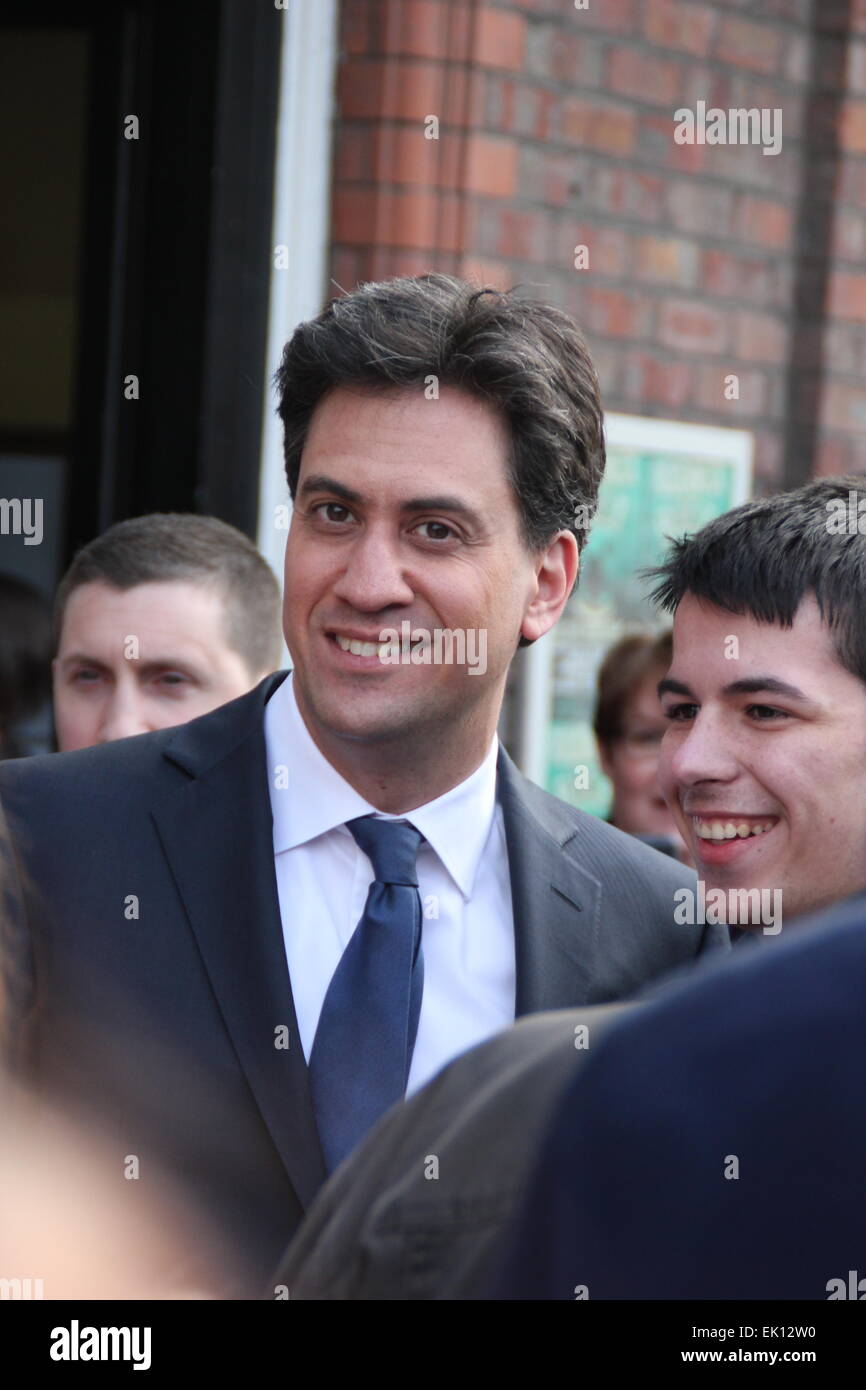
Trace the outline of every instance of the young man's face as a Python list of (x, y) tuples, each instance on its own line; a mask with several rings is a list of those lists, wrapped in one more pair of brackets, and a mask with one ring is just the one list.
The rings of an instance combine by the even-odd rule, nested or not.
[(53, 665), (54, 713), (59, 750), (68, 751), (186, 722), (250, 690), (265, 673), (252, 677), (242, 657), (226, 644), (224, 599), (213, 588), (192, 582), (169, 581), (143, 584), (123, 592), (102, 582), (87, 583), (72, 591), (66, 606), (57, 656)]
[[(496, 409), (457, 388), (442, 387), (438, 400), (428, 400), (420, 387), (380, 393), (361, 388), (339, 388), (328, 394), (315, 411), (303, 455), (285, 561), (284, 632), (293, 661), (295, 689), (307, 725), (327, 757), (352, 744), (399, 743), (415, 758), (428, 757), (436, 739), (441, 757), (446, 760), (456, 729), (476, 728), (479, 744), (493, 735), (508, 667), (522, 634), (535, 639), (554, 624), (573, 582), (576, 560), (569, 535), (553, 544), (554, 563), (530, 555), (521, 538), (518, 505), (506, 473), (510, 438)], [(382, 632), (409, 622), (409, 632), (463, 631), (467, 652), (485, 660), (423, 664), (383, 662), (378, 644)], [(359, 653), (345, 648), (352, 641), (374, 645)]]
[(866, 887), (866, 686), (840, 665), (813, 596), (803, 600), (791, 629), (726, 612), (687, 594), (677, 609), (673, 632), (673, 663), (661, 691), (669, 725), (661, 746), (660, 783), (707, 888), (780, 888), (785, 919), (828, 904)]

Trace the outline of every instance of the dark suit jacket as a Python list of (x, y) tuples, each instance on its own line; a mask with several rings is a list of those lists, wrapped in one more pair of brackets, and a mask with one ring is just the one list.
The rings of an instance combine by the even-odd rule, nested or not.
[[(28, 1043), (21, 1061), (63, 1094), (98, 1089), (112, 1115), (121, 1152), (159, 1152), (218, 1214), (229, 1236), (248, 1250), (250, 1275), (260, 1289), (325, 1177), (282, 939), (275, 874), (263, 720), (264, 703), (285, 675), (277, 672), (249, 694), (186, 725), (78, 752), (0, 764), (0, 795), (12, 838), (6, 863), (8, 952), (16, 1033)], [(588, 815), (575, 811), (526, 781), (503, 752), (497, 770), (514, 900), (518, 1014), (615, 1000), (727, 938), (724, 928), (679, 927), (673, 922), (674, 891), (695, 881), (691, 872)], [(284, 1028), (289, 1047), (274, 1046)]]
[(675, 985), (616, 1023), (561, 1097), (541, 1152), (498, 1292), (507, 1299), (574, 1299), (576, 1286), (587, 1286), (589, 1299), (825, 1299), (849, 1284), (849, 1270), (865, 1280), (857, 1297), (866, 1297), (866, 894), (761, 949), (737, 951), (718, 967)]
[(274, 1276), (269, 1294), (296, 1300), (444, 1300), (484, 1298), (506, 1251), (512, 1220), (554, 1105), (564, 1088), (614, 1020), (630, 1005), (612, 1005), (539, 1014), (525, 1018), (457, 1058), (404, 1103), (393, 1107), (323, 1187)]

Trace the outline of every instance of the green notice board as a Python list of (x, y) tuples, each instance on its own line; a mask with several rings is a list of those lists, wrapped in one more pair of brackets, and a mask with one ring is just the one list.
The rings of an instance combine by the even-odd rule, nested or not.
[(549, 791), (591, 813), (604, 816), (609, 809), (610, 787), (599, 766), (591, 726), (597, 669), (607, 649), (627, 631), (657, 631), (666, 624), (646, 598), (647, 584), (639, 578), (640, 569), (660, 563), (667, 548), (666, 538), (693, 532), (715, 516), (747, 499), (750, 493), (752, 436), (746, 432), (624, 416), (607, 416), (608, 460), (597, 514), (583, 553), (579, 585), (558, 625), (553, 646), (552, 707), (548, 731), (546, 785)]

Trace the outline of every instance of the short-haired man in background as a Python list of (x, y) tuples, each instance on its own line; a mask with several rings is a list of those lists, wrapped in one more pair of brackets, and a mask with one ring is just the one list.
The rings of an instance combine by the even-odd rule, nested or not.
[(241, 531), (213, 517), (167, 513), (141, 516), (117, 523), (78, 552), (59, 586), (55, 606), (56, 657), (53, 664), (54, 714), (59, 750), (68, 751), (184, 723), (248, 692), (279, 665), (282, 651), (279, 586), (269, 566), (250, 540)]

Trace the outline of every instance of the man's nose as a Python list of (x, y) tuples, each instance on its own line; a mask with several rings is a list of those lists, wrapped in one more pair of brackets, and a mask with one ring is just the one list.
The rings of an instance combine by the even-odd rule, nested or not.
[(114, 689), (105, 705), (98, 733), (98, 743), (104, 743), (150, 731), (152, 727), (148, 720), (144, 698), (135, 687), (129, 687), (120, 682)]
[(678, 784), (683, 787), (693, 787), (704, 782), (730, 782), (737, 775), (738, 765), (731, 733), (721, 719), (712, 716), (709, 712), (700, 711), (685, 736), (679, 739), (670, 760), (670, 769)]
[(346, 559), (345, 566), (333, 589), (334, 594), (348, 606), (360, 612), (372, 613), (383, 612), (390, 607), (407, 605), (413, 601), (414, 590), (404, 577), (404, 560), (399, 539), (383, 527), (369, 526), (353, 540)]

